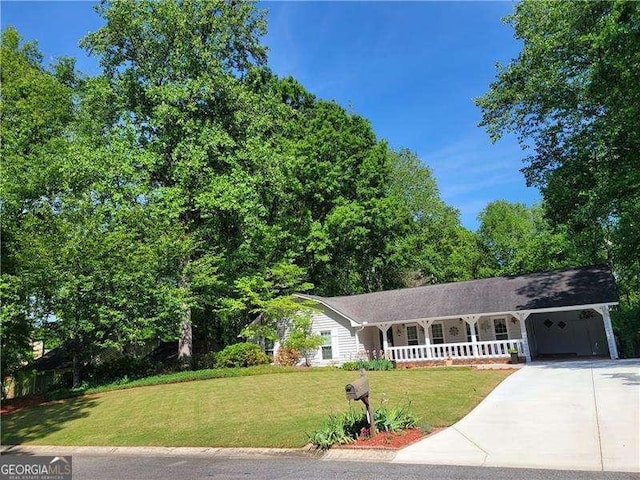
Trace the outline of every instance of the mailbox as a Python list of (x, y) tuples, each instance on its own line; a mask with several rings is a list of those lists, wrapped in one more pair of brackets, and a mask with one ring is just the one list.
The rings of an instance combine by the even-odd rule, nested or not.
[(362, 376), (351, 383), (346, 385), (345, 390), (347, 400), (359, 400), (369, 395), (369, 387), (367, 377)]

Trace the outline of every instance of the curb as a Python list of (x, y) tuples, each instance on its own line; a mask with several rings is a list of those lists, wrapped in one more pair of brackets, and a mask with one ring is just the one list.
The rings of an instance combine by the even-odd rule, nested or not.
[(95, 446), (45, 446), (23, 445), (5, 445), (0, 447), (0, 454), (5, 455), (11, 454), (24, 455), (54, 454), (69, 455), (98, 455), (102, 456), (113, 455), (158, 456), (203, 456), (236, 458), (285, 457), (302, 457), (311, 458), (320, 456), (313, 451), (307, 449), (283, 448), (230, 448), (208, 447), (125, 447)]
[(399, 450), (367, 449), (349, 449), (331, 448), (322, 456), (322, 460), (331, 461), (352, 461), (386, 463), (391, 463), (395, 457)]
[(47, 446), (25, 445), (2, 445), (0, 449), (0, 455), (73, 455), (118, 456), (196, 456), (218, 458), (302, 458), (326, 460), (391, 462), (398, 451), (366, 449), (332, 449), (323, 453), (307, 448), (232, 448), (210, 447), (129, 447), (94, 446)]

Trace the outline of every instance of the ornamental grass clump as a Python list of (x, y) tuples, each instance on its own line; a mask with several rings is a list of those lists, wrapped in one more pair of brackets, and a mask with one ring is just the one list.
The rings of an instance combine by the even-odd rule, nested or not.
[(344, 370), (349, 370), (354, 371), (362, 369), (369, 371), (385, 371), (392, 370), (394, 367), (392, 361), (384, 358), (378, 358), (380, 359), (364, 360), (360, 360), (348, 362), (343, 363), (342, 368)]
[[(351, 408), (346, 412), (339, 414), (332, 414), (324, 421), (319, 429), (307, 435), (310, 442), (319, 449), (325, 450), (334, 445), (348, 444), (356, 440), (364, 432), (369, 432), (367, 419), (364, 411)], [(374, 414), (375, 425), (378, 431), (396, 433), (406, 429), (418, 427), (418, 417), (410, 410), (410, 405), (389, 407), (384, 404), (376, 408)]]
[[(320, 449), (325, 450), (336, 444), (344, 444), (351, 443), (357, 437), (353, 435), (351, 431), (354, 425), (358, 420), (358, 416), (346, 411), (346, 413), (332, 414), (324, 421), (319, 429), (307, 435), (310, 442)], [(366, 426), (366, 418), (364, 414), (360, 414), (360, 418), (364, 417), (363, 427)]]
[(410, 428), (415, 428), (418, 424), (418, 417), (411, 412), (410, 405), (400, 406), (400, 405), (389, 408), (385, 404), (375, 410), (374, 416), (376, 427), (379, 431), (393, 432), (393, 433)]

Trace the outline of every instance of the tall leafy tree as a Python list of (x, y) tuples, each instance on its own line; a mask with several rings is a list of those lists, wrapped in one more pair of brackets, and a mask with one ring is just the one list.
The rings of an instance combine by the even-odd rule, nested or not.
[(540, 205), (529, 207), (521, 203), (513, 203), (502, 200), (490, 202), (478, 216), (480, 223), (478, 234), (481, 249), (486, 260), (482, 276), (523, 274), (538, 271), (547, 271), (596, 263), (603, 261), (605, 253), (602, 249), (599, 256), (591, 256), (590, 252), (583, 249), (578, 239), (568, 233), (566, 226), (552, 227), (544, 215), (544, 208)]
[(285, 124), (270, 136), (280, 159), (278, 167), (270, 171), (270, 177), (284, 176), (284, 181), (269, 184), (272, 193), (264, 203), (268, 211), (267, 220), (271, 228), (268, 238), (276, 239), (282, 251), (308, 272), (308, 280), (315, 285), (315, 293), (334, 295), (377, 290), (398, 284), (401, 271), (389, 254), (390, 245), (407, 224), (407, 217), (399, 213), (390, 190), (392, 163), (385, 143), (377, 139), (368, 121), (360, 116), (349, 113), (336, 103), (317, 99), (293, 78), (279, 79), (266, 69), (252, 71), (245, 82), (264, 98), (274, 99), (286, 108), (280, 112)]
[(183, 250), (173, 278), (182, 292), (181, 325), (179, 356), (186, 360), (192, 356), (192, 309), (197, 303), (201, 280), (216, 279), (223, 244), (237, 248), (246, 229), (250, 229), (260, 211), (254, 181), (249, 172), (259, 162), (261, 151), (252, 149), (251, 134), (266, 125), (260, 107), (242, 86), (238, 78), (245, 76), (251, 66), (265, 62), (265, 49), (258, 40), (265, 31), (264, 15), (249, 2), (221, 1), (137, 1), (102, 2), (97, 10), (107, 24), (83, 39), (82, 45), (100, 58), (106, 75), (123, 103), (120, 119), (128, 119), (137, 129), (139, 143), (157, 156), (157, 162), (152, 166), (149, 201), (162, 204), (168, 217), (181, 227), (182, 235), (176, 239)]
[(308, 268), (311, 282), (318, 287), (320, 293), (333, 295), (378, 290), (385, 287), (395, 279), (386, 272), (385, 246), (393, 235), (397, 224), (386, 190), (390, 168), (386, 144), (377, 139), (368, 121), (360, 116), (350, 114), (333, 102), (318, 100), (298, 114), (290, 150), (294, 158), (293, 185), (298, 214), (304, 221), (305, 252), (302, 260)]
[(395, 199), (395, 214), (404, 229), (394, 238), (390, 239), (392, 247), (390, 254), (397, 262), (398, 267), (404, 275), (404, 282), (410, 285), (465, 280), (478, 276), (479, 252), (475, 234), (465, 229), (461, 224), (458, 211), (445, 203), (440, 196), (439, 190), (430, 168), (419, 159), (416, 154), (407, 149), (402, 149), (397, 152), (389, 152), (392, 169), (389, 178), (390, 196)]
[(32, 296), (33, 288), (24, 277), (25, 267), (19, 261), (20, 253), (30, 240), (24, 231), (30, 217), (49, 205), (55, 196), (58, 187), (49, 181), (62, 166), (57, 160), (59, 152), (64, 148), (64, 142), (61, 138), (73, 116), (71, 90), (42, 66), (42, 57), (34, 42), (23, 43), (17, 31), (9, 26), (2, 34), (0, 61), (2, 92), (0, 99), (0, 113), (2, 117), (0, 124), (2, 171), (0, 178), (0, 226), (2, 242), (1, 258), (0, 294), (2, 302), (2, 313), (0, 317), (2, 348), (2, 378), (13, 373), (25, 361), (29, 359), (31, 349), (30, 344), (34, 319), (33, 311), (39, 299)]
[(497, 77), (486, 94), (476, 101), (483, 111), (482, 123), (494, 141), (509, 132), (515, 132), (523, 144), (532, 147), (524, 172), (529, 183), (541, 187), (550, 218), (556, 222), (565, 223), (575, 232), (591, 230), (602, 238), (601, 243), (616, 242), (612, 252), (621, 269), (636, 279), (640, 273), (638, 232), (640, 228), (637, 221), (640, 192), (640, 130), (637, 123), (640, 116), (640, 7), (637, 2), (616, 1), (604, 2), (562, 2), (525, 0), (516, 5), (514, 13), (505, 20), (514, 27), (515, 36), (524, 43), (520, 55), (507, 65), (498, 67)]
[(594, 255), (604, 247), (617, 273), (623, 301), (625, 324), (623, 336), (632, 340), (636, 354), (640, 351), (640, 252), (639, 232), (640, 164), (640, 70), (640, 4), (621, 0), (602, 2), (563, 2), (524, 0), (516, 5), (514, 13), (505, 20), (514, 27), (515, 36), (523, 42), (521, 54), (507, 65), (498, 67), (497, 77), (486, 94), (476, 101), (483, 111), (482, 123), (494, 141), (511, 131), (532, 151), (524, 170), (528, 182), (541, 188), (550, 218), (556, 223), (565, 223), (573, 234), (589, 240), (583, 245)]
[(152, 152), (146, 153), (135, 141), (135, 130), (125, 122), (112, 126), (114, 94), (102, 78), (84, 80), (75, 75), (73, 62), (64, 58), (50, 70), (44, 68), (33, 44), (21, 44), (17, 31), (9, 29), (4, 33), (2, 49), (3, 97), (2, 255), (3, 345), (7, 344), (6, 352), (15, 352), (15, 360), (3, 355), (3, 366), (18, 367), (25, 358), (17, 356), (17, 350), (28, 351), (34, 328), (48, 324), (48, 329), (74, 358), (74, 384), (80, 383), (82, 366), (104, 347), (120, 348), (170, 334), (169, 318), (174, 314), (179, 292), (167, 280), (167, 273), (178, 254), (173, 240), (177, 235), (164, 214), (147, 200), (148, 165), (156, 160)]

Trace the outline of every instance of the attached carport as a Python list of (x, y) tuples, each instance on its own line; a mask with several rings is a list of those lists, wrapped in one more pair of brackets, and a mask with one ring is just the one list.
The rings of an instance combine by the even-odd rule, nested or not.
[(611, 327), (608, 305), (599, 305), (595, 306), (581, 306), (575, 309), (564, 309), (530, 313), (526, 321), (526, 325), (530, 354), (533, 360), (544, 360), (557, 358), (600, 357), (617, 358), (617, 351)]
[(517, 290), (517, 297), (520, 301), (514, 313), (524, 324), (523, 335), (525, 355), (528, 361), (536, 359), (588, 357), (607, 356), (612, 359), (617, 359), (618, 355), (610, 317), (610, 308), (618, 304), (618, 297), (615, 279), (608, 265), (597, 265), (570, 270), (533, 275), (531, 281)]

